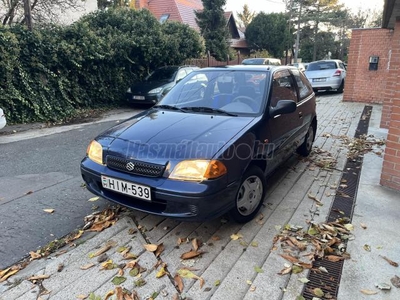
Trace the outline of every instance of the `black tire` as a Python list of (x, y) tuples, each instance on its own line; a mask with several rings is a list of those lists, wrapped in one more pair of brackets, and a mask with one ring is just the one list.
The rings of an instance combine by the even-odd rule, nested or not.
[(304, 140), (304, 141), (297, 149), (297, 153), (301, 155), (302, 156), (306, 157), (311, 153), (316, 131), (315, 126), (312, 124), (309, 128)]
[(343, 93), (344, 87), (344, 85), (345, 83), (343, 79), (342, 82), (340, 86), (337, 90), (337, 93)]
[(264, 198), (266, 190), (266, 180), (264, 175), (262, 171), (259, 167), (255, 166), (250, 166), (243, 176), (238, 191), (234, 200), (235, 202), (235, 207), (229, 213), (232, 219), (238, 223), (245, 223), (253, 219), (261, 208)]

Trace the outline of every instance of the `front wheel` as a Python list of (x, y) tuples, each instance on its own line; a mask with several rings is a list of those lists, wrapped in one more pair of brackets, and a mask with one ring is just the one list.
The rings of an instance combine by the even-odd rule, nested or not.
[(237, 193), (235, 201), (235, 207), (230, 211), (230, 215), (236, 222), (241, 223), (245, 223), (253, 219), (260, 209), (262, 205), (265, 193), (266, 187), (266, 180), (263, 173), (259, 167), (255, 166), (251, 166), (245, 173), (242, 178), (241, 184)]
[(309, 128), (304, 140), (305, 141), (301, 144), (297, 150), (297, 153), (305, 157), (306, 157), (311, 153), (312, 147), (314, 141), (315, 135), (315, 130), (312, 124)]

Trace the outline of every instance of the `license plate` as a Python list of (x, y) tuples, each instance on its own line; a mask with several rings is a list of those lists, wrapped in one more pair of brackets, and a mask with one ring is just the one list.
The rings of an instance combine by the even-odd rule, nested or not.
[(145, 97), (143, 96), (134, 95), (133, 98), (133, 99), (140, 100), (145, 100)]
[(313, 82), (322, 82), (326, 81), (326, 78), (317, 78), (313, 79)]
[(150, 187), (145, 186), (134, 183), (121, 180), (102, 175), (101, 178), (103, 188), (118, 192), (124, 194), (145, 200), (150, 201), (151, 201), (151, 191)]

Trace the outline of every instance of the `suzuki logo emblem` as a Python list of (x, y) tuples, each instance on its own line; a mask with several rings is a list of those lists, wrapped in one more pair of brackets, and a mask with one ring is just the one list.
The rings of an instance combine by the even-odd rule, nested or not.
[(130, 162), (126, 164), (126, 169), (129, 171), (133, 171), (135, 167), (134, 163)]

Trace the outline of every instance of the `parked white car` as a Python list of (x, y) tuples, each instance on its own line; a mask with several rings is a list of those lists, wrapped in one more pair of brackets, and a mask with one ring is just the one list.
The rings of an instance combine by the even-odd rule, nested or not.
[(6, 120), (5, 115), (2, 109), (0, 107), (0, 128), (1, 130), (4, 126), (5, 128), (6, 122)]
[(310, 63), (304, 73), (309, 80), (311, 84), (314, 91), (317, 92), (321, 90), (335, 90), (339, 93), (342, 93), (344, 88), (346, 75), (346, 70), (345, 66), (343, 62), (339, 60), (321, 60)]

